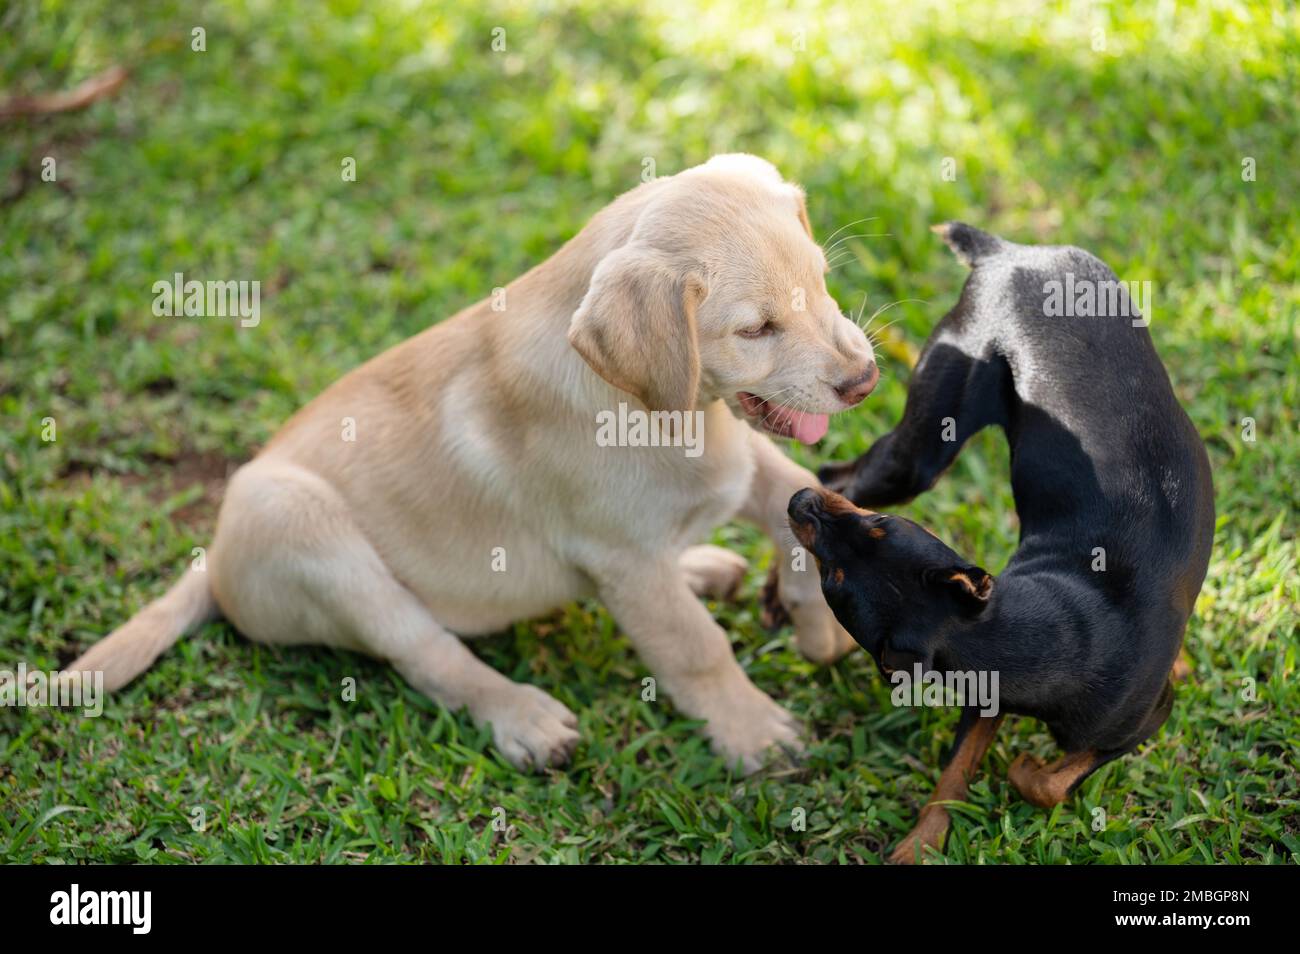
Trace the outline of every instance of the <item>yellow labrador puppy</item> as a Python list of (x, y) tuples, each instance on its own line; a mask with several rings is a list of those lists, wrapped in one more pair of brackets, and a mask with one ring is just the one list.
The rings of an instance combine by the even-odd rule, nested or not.
[[(826, 432), (827, 414), (858, 404), (878, 380), (871, 346), (825, 290), (826, 259), (812, 237), (801, 192), (762, 159), (736, 154), (640, 186), (611, 203), (557, 253), (499, 293), (368, 361), (309, 402), (229, 483), (204, 571), (194, 571), (72, 664), (71, 670), (103, 670), (108, 689), (126, 684), (197, 623), (223, 615), (250, 639), (273, 644), (326, 644), (386, 659), (430, 698), (491, 725), (498, 750), (517, 767), (563, 763), (577, 742), (576, 718), (563, 704), (533, 686), (514, 683), (479, 660), (462, 641), (595, 594), (602, 600), (680, 710), (705, 722), (715, 751), (753, 771), (771, 747), (798, 748), (798, 729), (791, 716), (751, 683), (732, 655), (727, 637), (696, 596), (733, 591), (745, 561), (718, 547), (692, 545), (737, 514), (761, 525), (787, 555), (795, 545), (785, 514), (790, 495), (817, 480), (785, 457), (761, 430), (813, 443)], [(854, 645), (823, 601), (815, 568), (797, 572), (784, 558), (777, 593), (795, 623), (799, 647), (813, 661), (833, 661)]]

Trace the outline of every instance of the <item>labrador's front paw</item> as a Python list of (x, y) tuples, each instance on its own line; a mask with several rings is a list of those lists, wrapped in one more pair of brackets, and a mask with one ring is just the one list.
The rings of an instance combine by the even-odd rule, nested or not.
[(545, 692), (531, 685), (514, 684), (510, 691), (491, 701), (482, 721), (491, 722), (496, 747), (511, 764), (522, 771), (539, 770), (568, 763), (579, 739), (576, 716), (565, 706)]
[(722, 695), (711, 708), (706, 731), (711, 740), (713, 749), (732, 766), (739, 762), (743, 772), (750, 775), (768, 762), (783, 757), (797, 757), (803, 750), (800, 725), (794, 716), (746, 680), (742, 686)]
[(838, 661), (858, 647), (850, 634), (840, 626), (828, 609), (826, 616), (830, 619), (820, 621), (813, 626), (799, 627), (796, 631), (796, 641), (801, 654), (810, 661), (820, 665), (827, 665)]
[(858, 646), (852, 637), (838, 622), (822, 594), (817, 577), (811, 570), (797, 571), (783, 569), (779, 564), (774, 564), (762, 591), (761, 623), (769, 630), (775, 630), (789, 622), (793, 623), (796, 635), (796, 644), (804, 657), (819, 665), (833, 664)]
[(796, 603), (787, 603), (795, 627), (796, 643), (802, 655), (810, 661), (822, 665), (834, 663), (856, 648), (857, 644), (852, 637), (838, 622), (818, 590), (813, 597)]
[(734, 597), (744, 579), (748, 566), (747, 561), (738, 554), (720, 547), (706, 544), (687, 548), (678, 560), (690, 589), (698, 596), (719, 600), (730, 600)]

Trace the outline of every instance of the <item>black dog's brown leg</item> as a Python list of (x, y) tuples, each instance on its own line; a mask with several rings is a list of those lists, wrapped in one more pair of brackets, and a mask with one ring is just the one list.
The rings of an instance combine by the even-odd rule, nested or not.
[[(1170, 715), (1174, 698), (1173, 681), (1167, 681), (1160, 696), (1134, 733), (1121, 746), (1104, 751), (1093, 749), (1071, 752), (1047, 766), (1028, 754), (1022, 754), (1009, 767), (1008, 778), (1026, 801), (1040, 808), (1050, 808), (1064, 801), (1090, 774), (1109, 762), (1135, 749), (1140, 743), (1153, 736)], [(1171, 678), (1177, 675), (1178, 667), (1176, 663)]]
[(893, 864), (911, 864), (923, 860), (923, 849), (929, 847), (940, 849), (951, 822), (943, 802), (965, 800), (969, 781), (992, 741), (1003, 716), (979, 717), (976, 709), (966, 709), (963, 714), (952, 756), (942, 772), (934, 792), (922, 810), (917, 824), (890, 855), (889, 862)]
[(1067, 754), (1046, 767), (1037, 759), (1027, 754), (1020, 755), (1009, 768), (1007, 777), (1026, 801), (1040, 808), (1051, 808), (1065, 800), (1077, 785), (1092, 772), (1115, 756), (1105, 757), (1091, 749)]

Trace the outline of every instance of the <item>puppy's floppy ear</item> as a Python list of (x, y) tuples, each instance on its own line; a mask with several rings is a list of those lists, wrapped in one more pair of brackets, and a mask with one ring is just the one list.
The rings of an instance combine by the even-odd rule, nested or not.
[(695, 312), (706, 291), (696, 275), (682, 272), (665, 253), (647, 246), (627, 245), (608, 254), (596, 267), (589, 287), (573, 317), (567, 334), (570, 343), (598, 375), (612, 385), (637, 397), (649, 410), (693, 410), (698, 396), (700, 369)]
[(925, 570), (924, 577), (927, 584), (949, 594), (963, 611), (970, 614), (976, 614), (984, 609), (992, 595), (995, 578), (982, 568), (972, 565), (933, 567)]
[(796, 191), (797, 214), (801, 223), (809, 238), (815, 241), (810, 220), (807, 212), (805, 196), (801, 189)]

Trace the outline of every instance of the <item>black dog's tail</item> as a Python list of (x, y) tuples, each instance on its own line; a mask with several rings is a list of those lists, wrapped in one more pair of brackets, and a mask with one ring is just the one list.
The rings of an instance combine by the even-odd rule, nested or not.
[(1012, 244), (998, 237), (961, 222), (946, 222), (932, 226), (932, 230), (939, 235), (954, 252), (962, 263), (973, 268), (982, 261), (991, 258), (1008, 249)]

